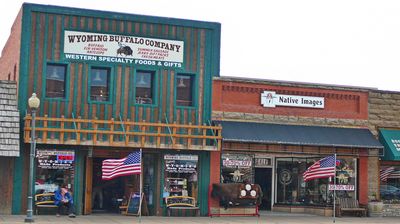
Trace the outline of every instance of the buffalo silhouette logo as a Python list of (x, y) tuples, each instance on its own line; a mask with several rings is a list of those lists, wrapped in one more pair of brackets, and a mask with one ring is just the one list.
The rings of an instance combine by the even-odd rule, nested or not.
[(124, 45), (119, 42), (118, 43), (119, 48), (117, 50), (117, 56), (121, 55), (122, 56), (127, 56), (131, 55), (132, 57), (133, 51), (129, 46)]

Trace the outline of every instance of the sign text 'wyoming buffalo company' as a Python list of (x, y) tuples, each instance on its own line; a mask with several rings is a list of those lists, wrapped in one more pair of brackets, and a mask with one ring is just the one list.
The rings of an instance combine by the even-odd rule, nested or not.
[(75, 60), (83, 60), (120, 63), (132, 64), (149, 65), (169, 67), (175, 67), (179, 68), (183, 67), (183, 57), (184, 43), (183, 41), (149, 38), (119, 35), (82, 32), (65, 30), (64, 35), (64, 55), (66, 59)]

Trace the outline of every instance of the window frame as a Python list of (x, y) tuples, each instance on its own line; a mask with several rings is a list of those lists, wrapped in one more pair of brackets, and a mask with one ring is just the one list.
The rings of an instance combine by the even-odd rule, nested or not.
[[(158, 94), (158, 75), (157, 70), (145, 68), (136, 68), (134, 71), (133, 77), (132, 79), (131, 86), (133, 86), (132, 91), (131, 98), (131, 102), (133, 102), (133, 105), (138, 106), (148, 106), (153, 107), (157, 106), (158, 102), (158, 97), (160, 97)], [(136, 80), (138, 73), (139, 72), (146, 72), (151, 74), (151, 90), (152, 98), (151, 96), (152, 102), (150, 103), (139, 103), (136, 101), (137, 85)]]
[[(198, 88), (194, 88), (197, 86), (197, 75), (193, 73), (179, 72), (177, 72), (175, 76), (174, 85), (174, 90), (175, 88), (174, 95), (174, 104), (176, 108), (195, 108), (197, 105), (197, 95), (198, 91), (195, 90)], [(190, 77), (192, 87), (190, 91), (191, 91), (191, 100), (192, 102), (190, 106), (182, 105), (178, 105), (177, 99), (178, 95), (179, 76), (185, 76)]]
[[(70, 77), (70, 64), (68, 63), (57, 62), (47, 61), (43, 67), (43, 71), (46, 71), (46, 72), (43, 73), (42, 82), (43, 83), (42, 94), (44, 96), (44, 100), (49, 101), (68, 101), (69, 93), (70, 90), (69, 89), (70, 81), (69, 83)], [(47, 81), (47, 69), (49, 65), (56, 66), (62, 66), (65, 68), (64, 81), (64, 97), (51, 97), (47, 96), (47, 89), (46, 91)]]

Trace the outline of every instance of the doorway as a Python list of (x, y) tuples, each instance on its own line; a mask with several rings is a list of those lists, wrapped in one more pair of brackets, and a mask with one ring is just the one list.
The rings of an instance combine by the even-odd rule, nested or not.
[(255, 183), (260, 185), (261, 188), (263, 192), (263, 195), (262, 202), (259, 208), (261, 210), (271, 210), (271, 201), (272, 177), (272, 168), (255, 168)]
[(129, 193), (133, 191), (136, 175), (119, 177), (109, 180), (102, 180), (102, 163), (105, 158), (93, 158), (93, 165), (92, 188), (92, 199), (91, 207), (93, 213), (120, 213), (119, 206), (126, 201), (129, 197)]

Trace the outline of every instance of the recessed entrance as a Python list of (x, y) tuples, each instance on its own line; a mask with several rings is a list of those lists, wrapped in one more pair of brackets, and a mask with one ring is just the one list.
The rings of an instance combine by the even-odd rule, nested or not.
[(271, 199), (272, 179), (272, 168), (255, 168), (255, 183), (260, 185), (261, 188), (263, 192), (263, 195), (262, 202), (259, 208), (261, 210), (271, 210)]
[(119, 177), (115, 178), (111, 180), (102, 180), (102, 163), (105, 158), (93, 158), (93, 166), (92, 189), (92, 213), (120, 213), (119, 206), (125, 203), (129, 197), (130, 193), (134, 191), (134, 189), (139, 189), (139, 184), (137, 187), (134, 183), (138, 183), (139, 175), (135, 175)]

